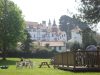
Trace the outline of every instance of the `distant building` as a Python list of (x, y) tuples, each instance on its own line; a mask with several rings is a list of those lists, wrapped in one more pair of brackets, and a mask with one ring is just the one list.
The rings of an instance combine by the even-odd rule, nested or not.
[(71, 39), (67, 41), (70, 42), (75, 42), (75, 41), (81, 44), (82, 44), (82, 36), (81, 31), (82, 31), (77, 25), (75, 28), (71, 30)]
[(39, 24), (38, 22), (31, 22), (27, 21), (26, 24), (26, 28), (29, 33), (30, 33), (31, 37), (31, 38), (34, 42), (38, 42), (41, 43), (41, 46), (45, 46), (46, 43), (50, 45), (51, 49), (53, 49), (59, 52), (63, 52), (66, 51), (66, 43), (69, 42), (75, 42), (76, 41), (80, 43), (81, 44), (82, 44), (82, 40), (81, 29), (77, 26), (73, 29), (71, 31), (71, 39), (67, 41), (67, 37), (66, 32), (60, 30), (58, 26), (58, 24), (57, 26), (55, 20), (54, 20), (52, 25), (50, 19), (48, 24), (46, 24), (46, 21), (41, 21), (43, 22)]
[(42, 21), (42, 24), (38, 24), (37, 22), (26, 22), (26, 26), (27, 30), (30, 34), (31, 35), (31, 39), (35, 41), (67, 41), (67, 37), (65, 36), (67, 36), (65, 32), (60, 30), (57, 26), (55, 21), (54, 19), (53, 26), (50, 21), (50, 19), (48, 24), (47, 26), (45, 21)]
[(66, 43), (65, 43), (62, 41), (42, 41), (40, 42), (34, 42), (34, 44), (36, 44), (40, 46), (45, 47), (47, 43), (49, 47), (50, 49), (51, 47), (51, 49), (56, 51), (59, 52), (65, 52), (66, 50)]

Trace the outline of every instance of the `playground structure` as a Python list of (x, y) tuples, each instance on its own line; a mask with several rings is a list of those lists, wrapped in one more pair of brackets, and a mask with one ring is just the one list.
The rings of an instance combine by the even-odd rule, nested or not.
[(54, 68), (64, 69), (64, 70), (79, 71), (100, 71), (100, 51), (71, 51), (73, 52), (70, 51), (68, 52), (60, 53), (55, 55), (53, 59), (54, 59)]

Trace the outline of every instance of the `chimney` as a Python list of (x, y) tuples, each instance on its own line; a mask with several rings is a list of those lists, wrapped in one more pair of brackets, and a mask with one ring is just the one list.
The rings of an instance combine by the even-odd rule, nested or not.
[(42, 21), (42, 25), (46, 25), (46, 21)]

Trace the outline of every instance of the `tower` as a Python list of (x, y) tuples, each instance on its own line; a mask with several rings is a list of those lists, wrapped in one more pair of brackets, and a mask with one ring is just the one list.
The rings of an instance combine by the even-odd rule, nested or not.
[(51, 29), (51, 20), (49, 18), (48, 26), (48, 30), (50, 33)]
[(49, 18), (49, 21), (48, 26), (51, 26), (51, 22)]
[(56, 23), (54, 18), (53, 25), (54, 26), (56, 26)]
[(54, 19), (52, 27), (52, 32), (57, 32), (58, 30), (55, 19)]

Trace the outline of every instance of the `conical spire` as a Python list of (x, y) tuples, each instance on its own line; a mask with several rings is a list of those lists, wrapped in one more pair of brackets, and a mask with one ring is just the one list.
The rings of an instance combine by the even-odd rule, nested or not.
[(56, 26), (56, 23), (54, 18), (53, 25), (54, 26)]
[(51, 20), (49, 18), (49, 22), (48, 25), (51, 26)]

